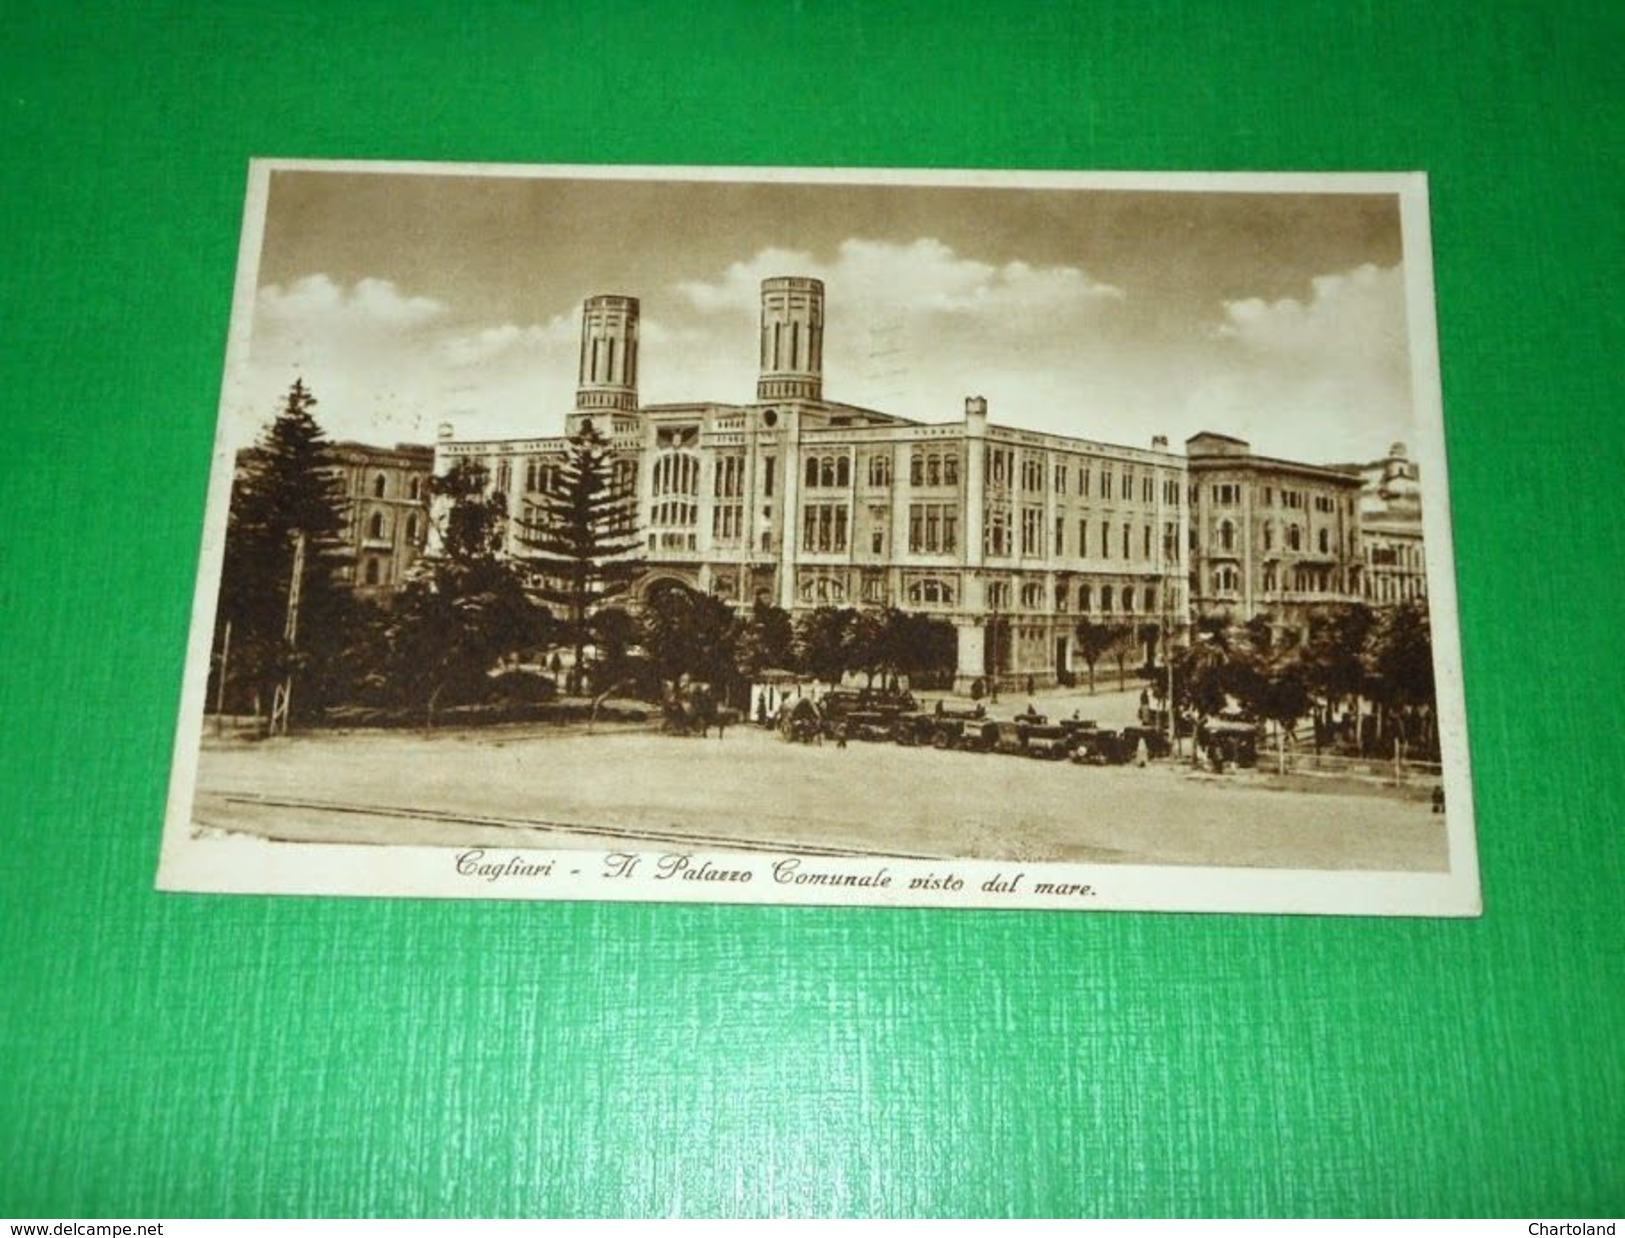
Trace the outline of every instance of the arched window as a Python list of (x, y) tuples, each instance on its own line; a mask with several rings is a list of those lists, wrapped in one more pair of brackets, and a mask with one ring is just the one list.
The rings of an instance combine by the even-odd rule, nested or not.
[(1114, 590), (1109, 586), (1104, 586), (1101, 591), (1101, 608), (1103, 613), (1111, 613), (1113, 610), (1114, 598)]
[(1320, 528), (1318, 537), (1319, 549), (1322, 554), (1329, 553), (1330, 549), (1330, 534), (1329, 530), (1325, 528)]
[(1092, 586), (1084, 584), (1079, 586), (1078, 593), (1078, 608), (1080, 612), (1086, 613), (1092, 610), (1093, 603), (1092, 598)]
[(1010, 588), (1008, 582), (1000, 581), (990, 582), (987, 591), (987, 600), (990, 608), (1008, 610), (1010, 601)]
[(381, 498), (385, 497), (387, 488), (387, 479), (384, 474), (380, 473), (375, 476), (373, 483), (373, 496), (377, 498)]
[(1226, 552), (1233, 552), (1235, 548), (1235, 528), (1232, 522), (1227, 520), (1221, 522), (1219, 528), (1219, 539), (1221, 549)]
[(805, 477), (805, 487), (814, 488), (818, 485), (818, 460), (814, 457), (809, 457), (806, 462)]
[(883, 487), (890, 484), (890, 458), (885, 455), (874, 455), (869, 458), (869, 484), (874, 487)]
[(1302, 550), (1302, 529), (1295, 524), (1287, 526), (1287, 547), (1294, 552)]
[(371, 516), (369, 522), (369, 537), (373, 539), (382, 539), (385, 535), (385, 518), (381, 512), (374, 512)]
[(957, 455), (948, 454), (943, 457), (943, 484), (956, 487), (959, 483), (959, 469)]
[(1122, 609), (1125, 614), (1131, 614), (1134, 610), (1134, 591), (1131, 585), (1122, 587)]
[(1044, 608), (1044, 593), (1043, 584), (1036, 582), (1028, 582), (1022, 585), (1021, 596), (1022, 608), (1032, 610), (1039, 610)]
[(1144, 612), (1148, 614), (1152, 614), (1156, 613), (1157, 607), (1157, 595), (1155, 586), (1146, 586), (1144, 592)]
[(820, 459), (819, 466), (819, 482), (821, 486), (832, 487), (836, 485), (836, 473), (834, 457), (825, 457)]
[(406, 528), (406, 533), (407, 541), (411, 544), (416, 544), (419, 532), (419, 524), (417, 515), (413, 514), (408, 517)]
[(369, 585), (375, 585), (379, 583), (379, 561), (376, 559), (367, 559), (365, 567), (365, 583)]
[(802, 601), (817, 604), (839, 603), (845, 600), (845, 589), (843, 583), (836, 579), (821, 576), (804, 579), (800, 584), (799, 593)]
[(851, 480), (849, 457), (843, 455), (837, 459), (835, 464), (836, 472), (836, 485), (841, 488), (849, 487)]
[(907, 595), (911, 603), (927, 605), (944, 605), (953, 603), (953, 588), (949, 583), (935, 578), (911, 581)]
[(421, 499), (421, 491), (422, 479), (415, 475), (410, 478), (408, 485), (408, 492), (410, 500), (417, 501)]
[(941, 457), (935, 453), (926, 457), (926, 486), (937, 486), (941, 484)]
[(910, 483), (913, 487), (922, 485), (924, 480), (924, 454), (918, 450), (911, 454), (910, 465)]

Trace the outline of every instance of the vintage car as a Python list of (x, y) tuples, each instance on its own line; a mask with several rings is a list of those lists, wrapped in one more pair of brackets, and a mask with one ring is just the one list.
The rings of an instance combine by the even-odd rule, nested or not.
[(849, 738), (875, 742), (892, 740), (898, 716), (895, 711), (881, 710), (859, 710), (848, 713), (844, 720)]
[(1145, 741), (1148, 756), (1152, 759), (1164, 758), (1171, 754), (1172, 747), (1165, 730), (1142, 726), (1131, 726), (1124, 729), (1121, 733), (1128, 750), (1128, 759), (1132, 759), (1140, 741)]
[(940, 718), (932, 713), (917, 710), (899, 713), (894, 720), (892, 737), (901, 746), (924, 746), (931, 745), (939, 730)]
[(1044, 724), (1022, 728), (1026, 755), (1039, 759), (1059, 760), (1068, 756), (1072, 748), (1072, 737), (1064, 726)]
[(1230, 717), (1206, 719), (1197, 732), (1197, 742), (1211, 763), (1248, 768), (1256, 767), (1260, 732), (1260, 725), (1253, 721)]
[(1119, 732), (1091, 725), (1073, 732), (1070, 759), (1076, 764), (1120, 764), (1121, 737)]
[(965, 720), (959, 723), (960, 731), (955, 741), (949, 746), (972, 752), (989, 752), (994, 751), (999, 741), (1001, 727), (999, 723), (985, 718)]

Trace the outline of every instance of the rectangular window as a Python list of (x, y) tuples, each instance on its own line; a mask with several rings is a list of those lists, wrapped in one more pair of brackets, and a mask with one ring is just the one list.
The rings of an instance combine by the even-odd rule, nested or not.
[(1060, 558), (1065, 555), (1064, 540), (1065, 518), (1057, 515), (1054, 522), (1054, 532), (1053, 555)]
[(1021, 554), (1025, 557), (1035, 557), (1042, 554), (1042, 509), (1035, 507), (1023, 507), (1022, 512), (1021, 541)]
[(1100, 529), (1101, 535), (1100, 542), (1102, 558), (1111, 558), (1111, 547), (1110, 543), (1111, 527), (1110, 522), (1102, 522)]
[(954, 553), (957, 548), (957, 508), (949, 504), (914, 504), (910, 507), (909, 530), (909, 549), (911, 553), (920, 554)]
[(1132, 471), (1125, 469), (1122, 475), (1120, 498), (1127, 500), (1132, 499), (1133, 495), (1133, 478)]
[(720, 504), (713, 508), (713, 540), (720, 543), (737, 543), (742, 535), (743, 523), (743, 508), (740, 503)]
[(1088, 498), (1090, 494), (1091, 468), (1086, 464), (1080, 466), (1079, 471), (1078, 493), (1080, 497)]
[(775, 471), (775, 457), (767, 457), (762, 460), (763, 468), (763, 479), (762, 492), (765, 497), (770, 497), (774, 494)]
[(848, 510), (844, 504), (810, 504), (804, 509), (802, 549), (809, 553), (843, 553), (847, 550), (848, 526)]
[(1057, 462), (1054, 467), (1054, 492), (1061, 495), (1067, 494), (1068, 482), (1068, 468), (1064, 462)]
[(1007, 557), (1011, 554), (1011, 530), (1009, 512), (1003, 508), (990, 508), (986, 514), (984, 537), (984, 553), (992, 556)]

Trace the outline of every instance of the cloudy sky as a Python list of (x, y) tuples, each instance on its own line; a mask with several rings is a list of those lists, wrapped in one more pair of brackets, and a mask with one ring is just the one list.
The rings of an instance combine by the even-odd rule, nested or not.
[(642, 300), (641, 396), (645, 403), (754, 398), (759, 280), (769, 275), (813, 275), (826, 281), (825, 395), (930, 422), (957, 419), (967, 394), (985, 395), (995, 422), (1137, 445), (1212, 429), (1250, 439), (1258, 451), (1310, 460), (1370, 459), (1410, 434), (1410, 384), (1398, 201), (1391, 195), (1218, 193), (538, 178), (282, 170), (272, 175), (246, 365), (227, 385), (228, 435), (247, 442), (299, 374), (319, 397), (318, 416), (333, 438), (431, 442), (439, 422), (452, 422), (459, 438), (559, 434), (573, 399), (581, 301), (593, 293), (629, 294)]

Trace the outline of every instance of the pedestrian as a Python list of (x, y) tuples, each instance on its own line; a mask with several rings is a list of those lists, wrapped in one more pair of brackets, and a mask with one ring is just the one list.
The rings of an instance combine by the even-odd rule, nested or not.
[(1434, 788), (1431, 797), (1432, 803), (1431, 812), (1434, 814), (1441, 814), (1445, 812), (1445, 792), (1443, 786), (1441, 785)]
[(846, 723), (843, 721), (837, 725), (835, 732), (836, 748), (843, 750), (847, 747), (847, 742), (848, 732)]
[(723, 739), (727, 720), (725, 711), (719, 711), (716, 721), (719, 741)]
[(1145, 738), (1143, 735), (1138, 738), (1134, 755), (1135, 765), (1139, 768), (1145, 768), (1149, 760), (1149, 749)]

